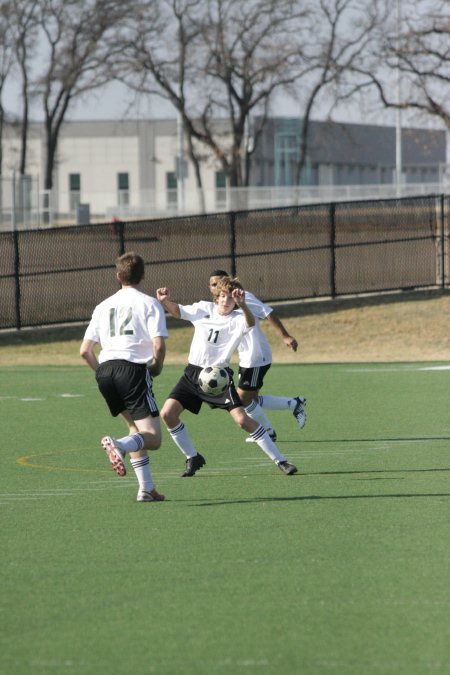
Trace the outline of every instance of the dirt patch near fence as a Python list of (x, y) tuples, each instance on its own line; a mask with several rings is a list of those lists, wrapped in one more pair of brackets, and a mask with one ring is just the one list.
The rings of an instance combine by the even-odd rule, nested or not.
[[(275, 310), (290, 333), (296, 337), (300, 345), (297, 354), (289, 351), (267, 321), (262, 324), (272, 346), (274, 362), (286, 363), (422, 361), (450, 361), (450, 293), (394, 293), (388, 296), (284, 304), (275, 306)], [(23, 330), (19, 332), (0, 332), (0, 365), (76, 365), (82, 363), (78, 353), (85, 326)], [(167, 347), (167, 363), (184, 364), (186, 360), (192, 333), (192, 327), (180, 321), (169, 320), (170, 337)]]

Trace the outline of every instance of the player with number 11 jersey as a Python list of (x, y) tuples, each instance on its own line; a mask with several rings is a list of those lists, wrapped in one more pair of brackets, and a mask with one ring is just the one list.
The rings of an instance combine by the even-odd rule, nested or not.
[(242, 313), (234, 309), (227, 315), (220, 314), (216, 302), (201, 301), (190, 305), (179, 305), (180, 313), (180, 318), (191, 322), (195, 329), (194, 335), (191, 345), (188, 360), (190, 364), (201, 367), (216, 365), (228, 365), (233, 354), (245, 333), (251, 330), (248, 326)]

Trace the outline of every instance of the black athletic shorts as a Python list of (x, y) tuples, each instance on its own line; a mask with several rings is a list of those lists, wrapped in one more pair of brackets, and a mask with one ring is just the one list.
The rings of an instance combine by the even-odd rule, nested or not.
[(100, 364), (96, 371), (96, 378), (99, 389), (105, 400), (111, 413), (114, 417), (127, 410), (133, 420), (140, 420), (149, 416), (158, 418), (159, 412), (152, 390), (152, 378), (145, 364), (138, 364), (123, 360), (111, 360)]
[(233, 381), (233, 371), (229, 368), (226, 369), (230, 376), (230, 385), (223, 395), (216, 397), (209, 396), (203, 393), (198, 384), (198, 378), (202, 368), (194, 365), (188, 364), (184, 371), (183, 375), (170, 393), (168, 397), (176, 400), (186, 409), (194, 414), (198, 414), (204, 402), (211, 408), (223, 409), (229, 411), (243, 405), (236, 391)]
[(258, 391), (263, 385), (263, 381), (266, 374), (272, 365), (268, 364), (263, 366), (250, 368), (245, 368), (239, 367), (239, 376), (238, 387), (243, 390), (250, 391)]

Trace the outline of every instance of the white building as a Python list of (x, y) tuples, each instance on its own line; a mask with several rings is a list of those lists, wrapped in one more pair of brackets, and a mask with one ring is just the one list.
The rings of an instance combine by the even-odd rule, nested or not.
[[(60, 135), (51, 196), (43, 188), (45, 140), (43, 123), (31, 123), (28, 148), (27, 177), (17, 182), (20, 143), (18, 127), (6, 127), (3, 142), (3, 174), (0, 216), (1, 229), (68, 223), (92, 219), (157, 217), (172, 214), (223, 211), (246, 207), (253, 208), (319, 201), (395, 195), (395, 128), (325, 122), (310, 122), (308, 156), (301, 175), (301, 188), (294, 184), (295, 167), (299, 154), (301, 119), (272, 118), (254, 154), (250, 188), (243, 190), (245, 200), (235, 198), (243, 195), (228, 190), (225, 176), (218, 161), (211, 156), (202, 165), (203, 196), (198, 194), (193, 167), (187, 161), (185, 173), (180, 170), (177, 180), (177, 167), (183, 167), (187, 149), (180, 150), (180, 130), (175, 120), (69, 121), (64, 124)], [(443, 181), (446, 165), (446, 132), (403, 128), (404, 186), (413, 185), (415, 195), (419, 185), (428, 193)]]

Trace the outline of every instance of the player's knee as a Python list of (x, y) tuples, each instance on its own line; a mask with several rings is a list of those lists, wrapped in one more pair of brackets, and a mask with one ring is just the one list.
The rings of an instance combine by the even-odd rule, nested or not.
[(161, 409), (160, 414), (161, 418), (164, 423), (169, 429), (174, 427), (177, 423), (177, 417), (174, 413), (169, 407), (163, 406), (162, 411)]
[(161, 446), (161, 437), (152, 437), (149, 441), (147, 448), (150, 451), (154, 450), (158, 450)]
[(150, 451), (159, 449), (161, 447), (162, 439), (161, 433), (155, 433), (149, 431), (141, 433), (144, 440), (144, 449)]
[(246, 429), (247, 424), (250, 419), (245, 413), (243, 409), (242, 412), (237, 413), (234, 415), (234, 419), (240, 428), (245, 429)]
[(244, 407), (247, 407), (257, 396), (257, 392), (253, 391), (242, 390), (238, 390), (239, 396)]

